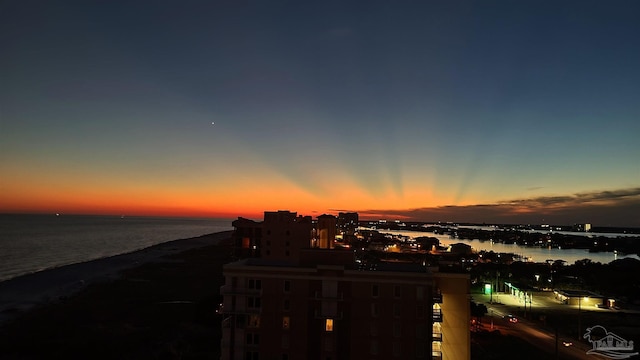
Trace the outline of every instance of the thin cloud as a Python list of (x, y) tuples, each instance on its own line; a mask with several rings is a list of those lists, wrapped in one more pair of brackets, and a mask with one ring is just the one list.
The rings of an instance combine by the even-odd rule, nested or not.
[(640, 188), (631, 188), (609, 191), (584, 192), (565, 196), (550, 196), (516, 199), (490, 204), (480, 204), (464, 206), (451, 205), (400, 210), (371, 210), (359, 211), (362, 217), (367, 217), (371, 214), (382, 215), (419, 221), (442, 221), (484, 223), (527, 223), (532, 224), (549, 223), (554, 224), (593, 223), (597, 226), (619, 226), (640, 227)]

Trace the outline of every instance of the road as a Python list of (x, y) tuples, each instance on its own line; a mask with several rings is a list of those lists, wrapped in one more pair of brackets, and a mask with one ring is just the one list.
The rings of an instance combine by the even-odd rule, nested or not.
[[(501, 305), (494, 305), (486, 304), (489, 311), (489, 317), (493, 325), (494, 330), (499, 330), (502, 334), (515, 336), (547, 353), (551, 355), (555, 355), (557, 346), (558, 355), (557, 359), (589, 359), (593, 360), (593, 357), (585, 354), (590, 348), (571, 339), (556, 338), (555, 334), (539, 327), (535, 324), (518, 316), (518, 323), (512, 323), (503, 317), (509, 314), (508, 309)], [(563, 341), (571, 342), (572, 346), (564, 346)]]

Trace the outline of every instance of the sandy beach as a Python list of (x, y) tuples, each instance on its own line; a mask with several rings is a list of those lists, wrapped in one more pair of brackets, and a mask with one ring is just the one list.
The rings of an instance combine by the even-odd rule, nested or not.
[[(201, 351), (209, 357), (215, 353), (218, 345), (219, 319), (214, 315), (219, 288), (222, 283), (221, 266), (230, 260), (230, 249), (227, 241), (232, 233), (228, 231), (194, 238), (171, 241), (130, 253), (57, 268), (23, 276), (0, 283), (0, 359), (24, 359), (39, 358), (44, 354), (48, 358), (198, 358), (199, 347), (185, 340), (196, 333), (207, 334), (208, 344)], [(186, 335), (180, 331), (181, 326), (187, 326)], [(94, 353), (95, 347), (108, 349)]]

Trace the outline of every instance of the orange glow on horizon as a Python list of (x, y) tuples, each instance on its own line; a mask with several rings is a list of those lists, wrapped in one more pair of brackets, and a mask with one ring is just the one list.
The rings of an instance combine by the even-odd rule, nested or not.
[(341, 211), (358, 211), (366, 218), (412, 219), (408, 216), (384, 214), (385, 210), (394, 213), (407, 210), (452, 205), (465, 206), (482, 197), (469, 194), (455, 203), (456, 191), (436, 192), (427, 184), (407, 183), (399, 190), (389, 186), (374, 191), (366, 188), (350, 177), (338, 178), (322, 185), (312, 191), (284, 178), (269, 173), (259, 180), (260, 185), (256, 186), (256, 178), (244, 175), (236, 178), (229, 174), (223, 174), (208, 182), (206, 178), (171, 177), (167, 178), (130, 179), (122, 177), (101, 177), (94, 174), (80, 174), (76, 171), (69, 176), (62, 173), (49, 173), (45, 184), (42, 178), (33, 174), (14, 173), (13, 181), (4, 182), (4, 191), (0, 195), (0, 213), (43, 213), (96, 214), (232, 218), (241, 217), (261, 219), (264, 211), (289, 210), (302, 215), (316, 216), (324, 213), (335, 214)]

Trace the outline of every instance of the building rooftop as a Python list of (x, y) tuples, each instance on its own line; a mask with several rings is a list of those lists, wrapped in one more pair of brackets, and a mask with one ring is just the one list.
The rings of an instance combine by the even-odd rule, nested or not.
[(582, 290), (555, 290), (557, 293), (565, 296), (574, 298), (581, 297), (602, 298), (605, 296), (590, 291)]

